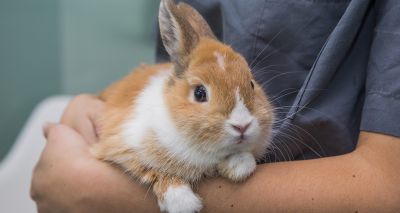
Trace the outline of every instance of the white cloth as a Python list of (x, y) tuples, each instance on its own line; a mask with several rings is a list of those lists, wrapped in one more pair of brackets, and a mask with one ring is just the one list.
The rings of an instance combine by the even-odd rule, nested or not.
[(64, 109), (71, 98), (67, 96), (54, 96), (43, 101), (37, 106), (24, 126), (12, 148), (8, 154), (2, 162), (0, 162), (0, 212), (23, 213), (37, 212), (35, 203), (30, 198), (30, 186), (33, 169), (40, 156), (45, 144), (45, 140), (42, 134), (42, 124), (49, 121), (54, 122), (58, 122)]

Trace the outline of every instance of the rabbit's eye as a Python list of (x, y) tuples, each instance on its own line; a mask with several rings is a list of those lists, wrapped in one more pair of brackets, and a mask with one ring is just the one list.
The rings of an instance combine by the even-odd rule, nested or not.
[(194, 96), (196, 101), (199, 102), (206, 102), (207, 100), (207, 91), (205, 87), (202, 85), (198, 85), (200, 86), (196, 86), (194, 90)]
[(254, 90), (254, 84), (252, 79), (251, 82), (251, 86)]

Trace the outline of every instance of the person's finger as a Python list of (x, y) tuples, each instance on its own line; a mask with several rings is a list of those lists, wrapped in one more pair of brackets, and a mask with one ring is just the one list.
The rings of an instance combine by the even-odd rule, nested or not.
[(43, 124), (42, 128), (44, 137), (47, 138), (49, 130), (57, 124), (52, 122), (51, 122), (47, 122)]
[(61, 124), (68, 126), (72, 128), (76, 131), (83, 136), (83, 137), (87, 142), (87, 143), (91, 144), (95, 143), (96, 140), (97, 142), (97, 136), (95, 132), (95, 128), (94, 125), (88, 116), (89, 115), (83, 115), (79, 116), (76, 116), (71, 119), (62, 119)]
[(79, 126), (73, 128), (80, 133), (88, 144), (92, 144), (96, 142), (97, 140), (97, 136), (94, 124), (89, 118), (90, 117), (85, 117), (84, 120), (80, 121)]
[(88, 145), (83, 136), (79, 133), (73, 129), (68, 126), (61, 124), (56, 124), (50, 128), (47, 134), (47, 139), (48, 141), (47, 145), (51, 147), (55, 147), (60, 148), (60, 151), (64, 150), (64, 151), (80, 149), (81, 148), (87, 149), (85, 148), (89, 146)]
[(69, 104), (63, 115), (61, 120), (61, 124), (64, 124), (73, 128), (84, 137), (88, 144), (92, 144), (98, 141), (98, 118), (100, 115), (104, 106), (104, 102), (91, 95), (79, 95), (74, 98)]
[(93, 110), (91, 110), (88, 114), (88, 116), (91, 122), (92, 126), (94, 130), (94, 136), (96, 140), (93, 142), (97, 142), (99, 134), (99, 132), (101, 128), (100, 123), (99, 121), (104, 109), (104, 102), (100, 101), (101, 100), (97, 100), (93, 102)]

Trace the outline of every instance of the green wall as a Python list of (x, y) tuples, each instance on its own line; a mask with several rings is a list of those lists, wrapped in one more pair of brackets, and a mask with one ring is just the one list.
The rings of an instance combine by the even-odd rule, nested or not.
[(97, 92), (113, 81), (126, 74), (132, 68), (142, 62), (153, 63), (154, 49), (153, 32), (159, 0), (27, 0), (0, 0), (0, 136), (0, 159), (4, 156), (14, 142), (22, 126), (37, 103), (49, 96), (59, 94), (76, 94), (84, 92)]
[(64, 0), (61, 5), (62, 11), (61, 19), (62, 33), (62, 67), (63, 91), (68, 93), (95, 92), (100, 90), (113, 81), (129, 72), (135, 66), (141, 62), (152, 62), (154, 53), (153, 40), (152, 31), (155, 25), (156, 18), (155, 14), (158, 9), (158, 1), (154, 0), (68, 0)]
[[(14, 141), (20, 129), (26, 120), (34, 106), (41, 100), (46, 97), (53, 94), (60, 93), (60, 54), (59, 15), (59, 2), (55, 0), (1, 0), (0, 3), (0, 111), (0, 158), (6, 153)], [(42, 83), (45, 79), (46, 83)]]

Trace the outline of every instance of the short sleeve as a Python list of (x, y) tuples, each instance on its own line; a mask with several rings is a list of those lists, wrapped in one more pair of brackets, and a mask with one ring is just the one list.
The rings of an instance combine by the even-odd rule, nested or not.
[(370, 52), (369, 63), (366, 78), (366, 94), (362, 116), (360, 130), (367, 131), (376, 132), (400, 137), (400, 15), (399, 11), (400, 7), (396, 0), (383, 0), (381, 1), (375, 1), (376, 15), (376, 26), (374, 32), (374, 37)]

